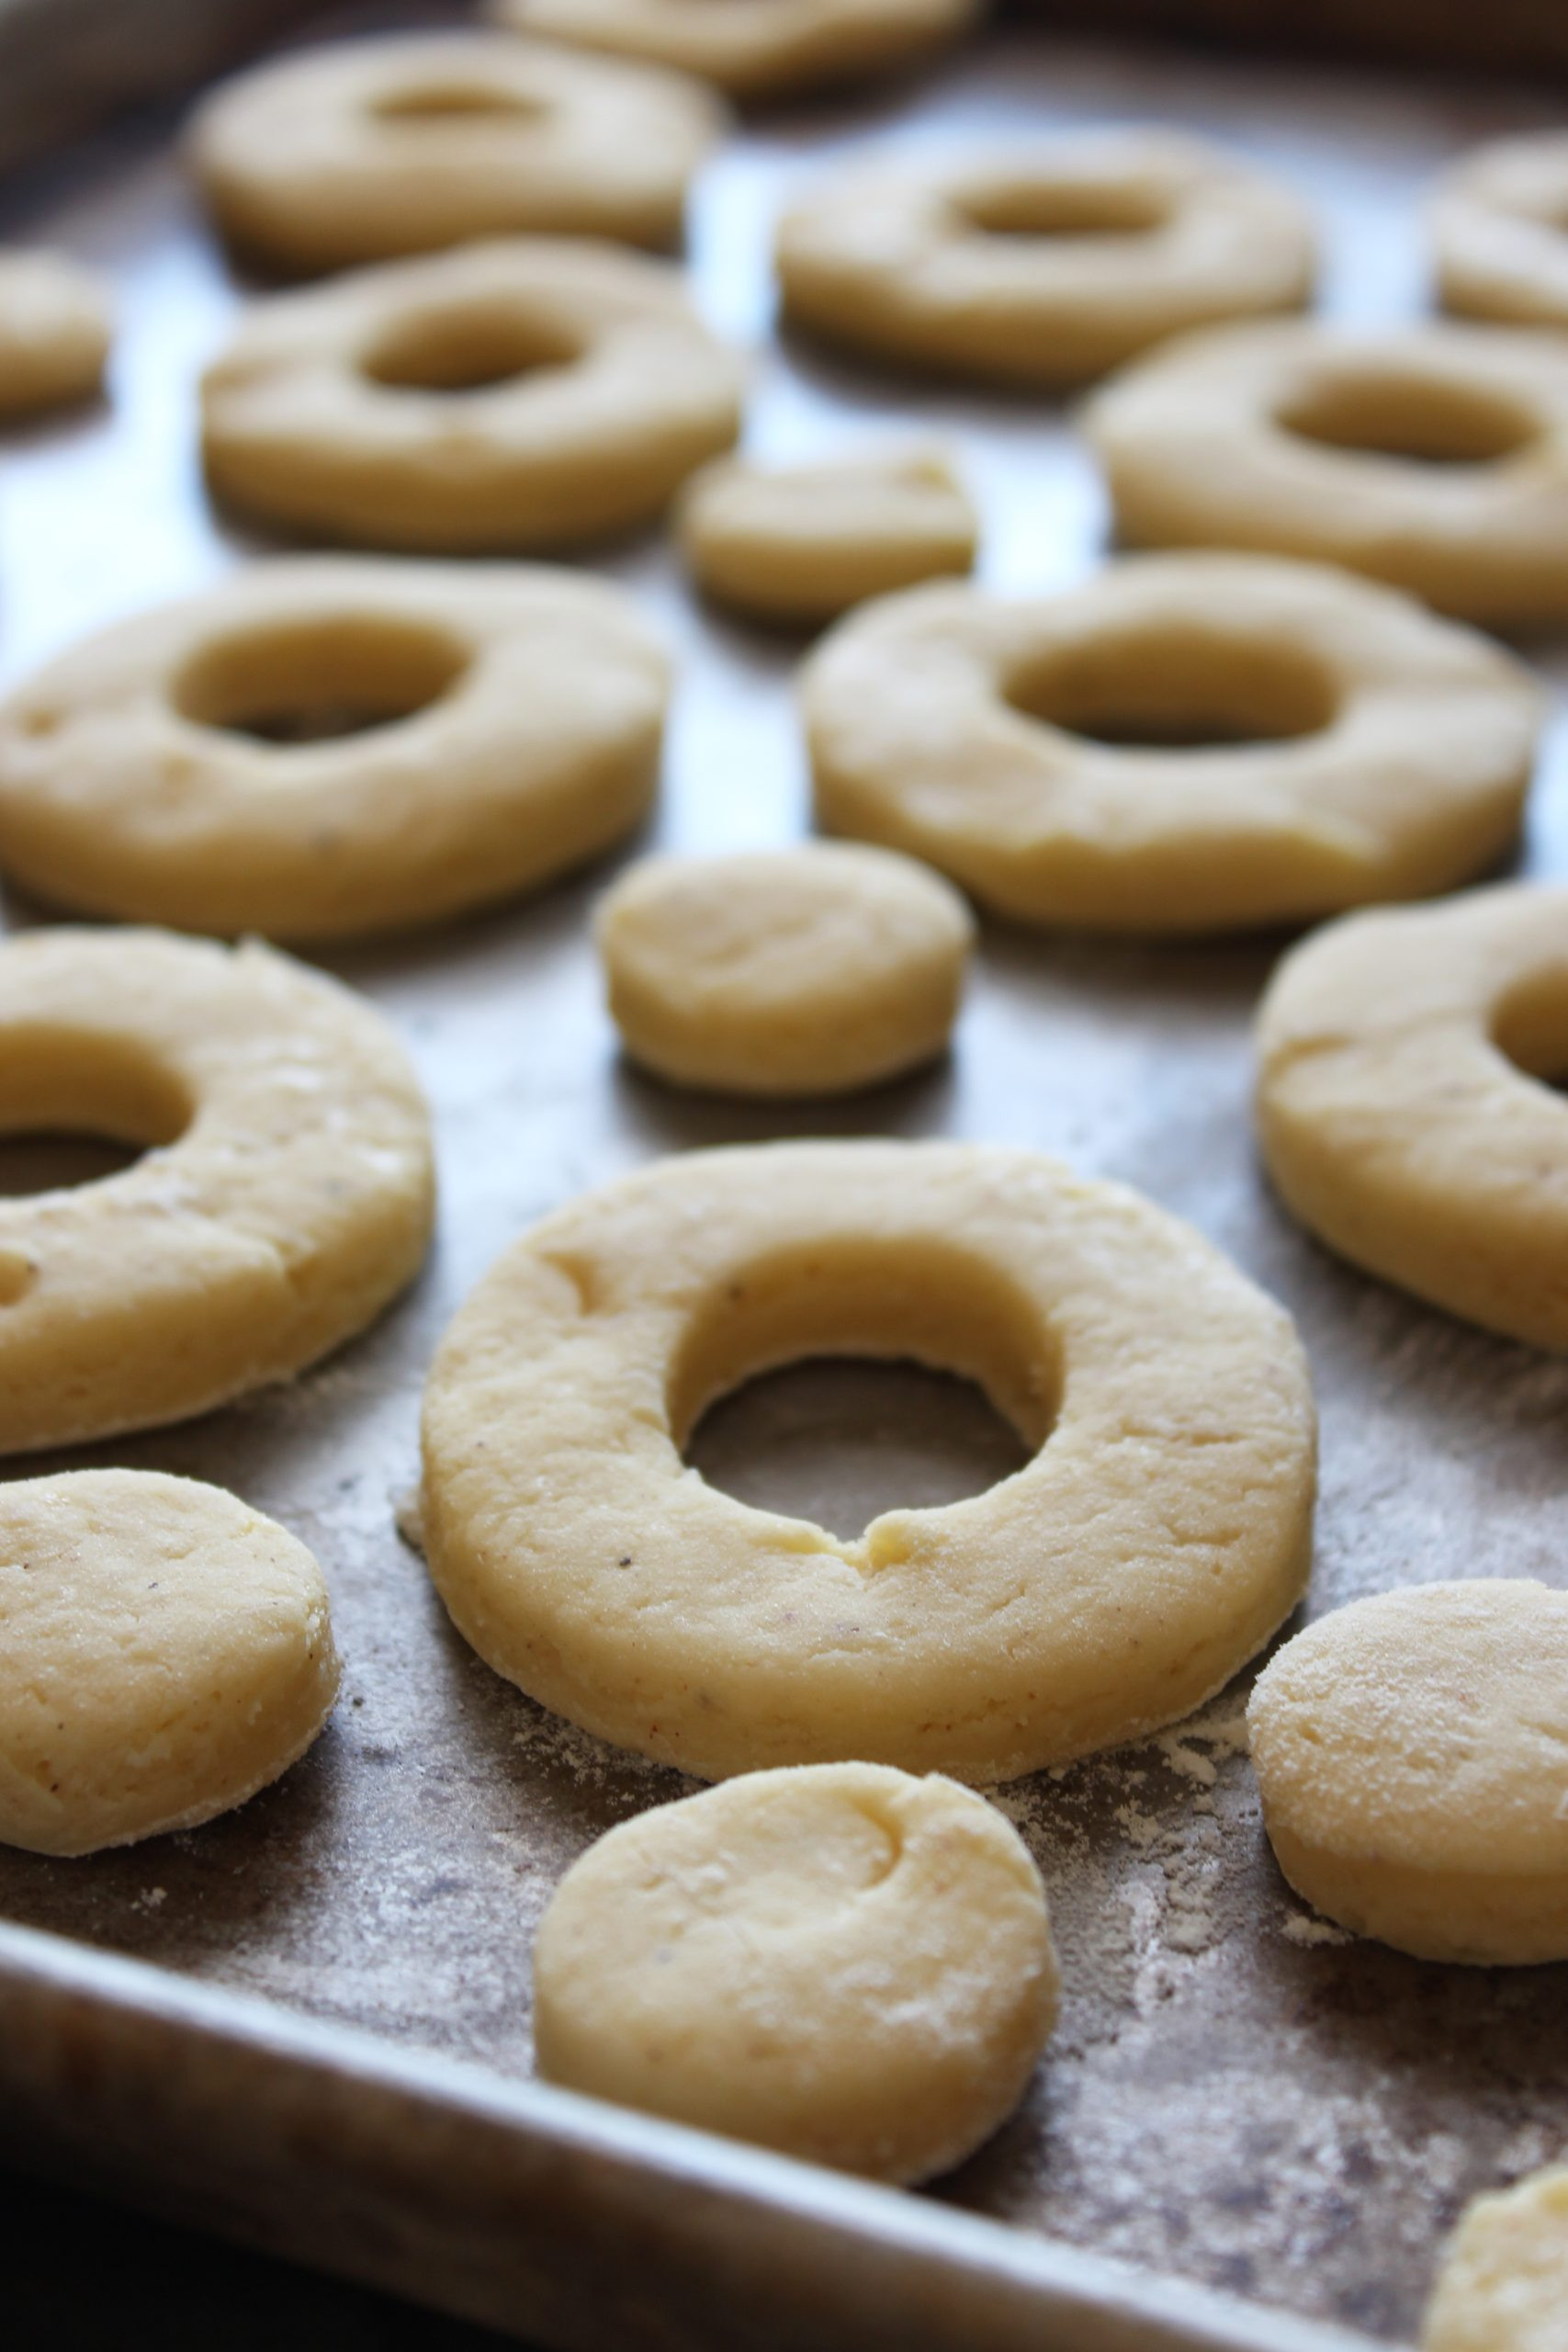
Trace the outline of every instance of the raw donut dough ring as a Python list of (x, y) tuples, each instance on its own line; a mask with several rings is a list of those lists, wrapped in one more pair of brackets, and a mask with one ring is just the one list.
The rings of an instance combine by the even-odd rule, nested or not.
[(41, 1853), (71, 1857), (195, 1826), (241, 1804), (288, 1770), (314, 1740), (331, 1711), (339, 1680), (326, 1587), (313, 1555), (285, 1530), (219, 1487), (161, 1474), (104, 1468), (0, 1485), (0, 1842)]
[(62, 254), (39, 251), (0, 251), (0, 418), (24, 414), (37, 409), (88, 398), (100, 390), (111, 334), (107, 302), (96, 278)]
[(203, 444), (209, 481), (222, 498), (298, 530), (386, 548), (453, 552), (534, 551), (606, 537), (653, 521), (695, 467), (731, 445), (739, 430), (742, 366), (698, 321), (671, 265), (589, 241), (537, 238), (479, 243), (423, 259), (389, 263), (257, 304), (203, 381)]
[[(458, 1627), (489, 1663), (539, 1701), (602, 1737), (713, 1780), (767, 1765), (860, 1758), (990, 1783), (1126, 1741), (1185, 1713), (1226, 1682), (1296, 1604), (1309, 1569), (1314, 1440), (1309, 1375), (1290, 1319), (1191, 1229), (1128, 1191), (1022, 1149), (882, 1141), (769, 1145), (683, 1156), (589, 1194), (535, 1226), (491, 1271), (449, 1327), (426, 1385), (423, 1513), (430, 1571)], [(956, 1507), (883, 1514), (856, 1543), (736, 1501), (684, 1465), (679, 1448), (710, 1402), (761, 1370), (823, 1353), (909, 1358), (976, 1377), (1035, 1450), (1024, 1470)]]
[(1422, 2352), (1562, 2352), (1563, 2312), (1568, 2306), (1568, 2167), (1559, 2166), (1534, 2173), (1505, 2191), (1474, 2199), (1467, 2207), (1449, 2250), (1425, 2318)]
[(983, 0), (746, 0), (745, 6), (713, 6), (711, 0), (491, 0), (495, 20), (513, 30), (659, 62), (705, 79), (743, 102), (775, 98), (918, 66), (962, 34), (981, 14)]
[(517, 232), (602, 236), (655, 247), (679, 242), (688, 181), (725, 126), (722, 107), (700, 85), (654, 69), (599, 61), (501, 35), (455, 33), (353, 41), (285, 56), (229, 82), (197, 110), (190, 149), (197, 179), (226, 235), (237, 247), (288, 270), (307, 275)]
[(1281, 1647), (1257, 1681), (1248, 1709), (1249, 1734), (1269, 1836), (1285, 1877), (1305, 1899), (1343, 1926), (1424, 1959), (1478, 1965), (1525, 1965), (1568, 1958), (1568, 1598), (1533, 1582), (1471, 1580), (1374, 1595), (1319, 1621)]
[(677, 1084), (768, 1098), (841, 1092), (878, 1083), (944, 1051), (955, 1015), (975, 928), (962, 898), (934, 874), (900, 855), (857, 846), (810, 844), (792, 849), (723, 856), (652, 858), (633, 865), (599, 904), (595, 930), (613, 1016), (632, 1057)]
[(948, 2171), (987, 2139), (1020, 2100), (1055, 2019), (1059, 1981), (1043, 1891), (1027, 1849), (997, 1809), (951, 1781), (851, 1762), (749, 1775), (640, 1815), (603, 1836), (568, 1871), (544, 1916), (535, 1944), (535, 2039), (540, 2074), (572, 2088), (817, 2162), (903, 2184)]
[(1337, 563), (1391, 583), (1458, 617), (1498, 626), (1553, 622), (1568, 616), (1568, 345), (1534, 334), (1438, 322), (1363, 334), (1295, 321), (1212, 330), (1156, 353), (1095, 396), (1084, 421), (1109, 477), (1119, 533), (1131, 545), (1235, 547)]
[(1568, 1069), (1568, 888), (1505, 885), (1429, 908), (1359, 915), (1314, 934), (1282, 962), (1263, 1001), (1258, 1020), (1259, 1136), (1271, 1180), (1294, 1215), (1333, 1250), (1364, 1269), (1482, 1327), (1551, 1350), (1568, 1349), (1568, 1102), (1540, 1081)]
[[(1207, 554), (1122, 560), (1083, 586), (1048, 599), (1002, 600), (969, 588), (928, 587), (873, 607), (836, 629), (804, 671), (802, 695), (821, 824), (928, 858), (990, 906), (1022, 920), (1158, 935), (1314, 917), (1359, 901), (1448, 888), (1495, 862), (1515, 839), (1544, 705), (1528, 672), (1499, 649), (1345, 573), (1265, 559)], [(1279, 739), (1180, 744), (1190, 722), (1196, 732)]]
[(429, 1115), (403, 1050), (385, 1020), (353, 992), (253, 943), (233, 951), (156, 933), (51, 930), (27, 932), (0, 944), (0, 1091), (6, 1132), (81, 1128), (152, 1147), (138, 1163), (95, 1184), (0, 1201), (0, 1453), (75, 1443), (186, 1418), (297, 1372), (363, 1328), (413, 1276), (424, 1253), (433, 1211)]
[(854, 605), (935, 576), (969, 572), (978, 542), (975, 509), (952, 469), (938, 450), (865, 454), (808, 466), (766, 469), (743, 459), (718, 459), (695, 477), (681, 496), (677, 520), (682, 554), (700, 587), (716, 600), (762, 619), (811, 627), (835, 618)]
[(1432, 232), (1440, 300), (1447, 311), (1495, 322), (1536, 326), (1568, 327), (1568, 134), (1549, 132), (1496, 141), (1474, 151), (1443, 181), (1432, 209)]
[[(601, 852), (644, 817), (657, 783), (668, 667), (624, 593), (613, 584), (547, 569), (468, 570), (375, 560), (305, 558), (256, 562), (205, 594), (118, 625), (54, 659), (0, 706), (0, 867), (50, 901), (85, 912), (222, 933), (321, 939), (428, 922), (536, 887)], [(365, 729), (319, 740), (254, 741), (237, 727), (356, 721)]]
[(1311, 219), (1292, 196), (1201, 142), (1163, 131), (1135, 131), (1046, 143), (1002, 155), (884, 165), (825, 181), (783, 218), (775, 252), (786, 316), (796, 324), (872, 356), (1049, 391), (1098, 376), (1173, 334), (1219, 319), (1302, 307), (1313, 290), (1314, 250)]

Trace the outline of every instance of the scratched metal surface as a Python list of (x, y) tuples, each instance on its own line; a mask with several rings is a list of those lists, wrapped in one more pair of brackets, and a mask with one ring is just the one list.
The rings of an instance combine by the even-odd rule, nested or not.
[[(626, 1070), (602, 1011), (583, 921), (606, 870), (481, 921), (326, 961), (374, 997), (412, 1047), (436, 1114), (444, 1191), (439, 1242), (418, 1288), (372, 1333), (310, 1376), (195, 1425), (69, 1458), (143, 1464), (221, 1480), (299, 1532), (326, 1564), (348, 1673), (339, 1713), (310, 1759), (240, 1814), (194, 1834), (83, 1863), (0, 1854), (0, 1912), (396, 2040), (527, 2072), (529, 1934), (562, 1869), (598, 1831), (682, 1784), (570, 1732), (490, 1674), (451, 1632), (392, 1516), (413, 1477), (420, 1377), (443, 1323), (501, 1247), (538, 1212), (657, 1154), (777, 1132), (940, 1134), (1032, 1144), (1135, 1183), (1198, 1224), (1300, 1317), (1324, 1409), (1324, 1486), (1313, 1608), (1444, 1574), (1568, 1577), (1561, 1502), (1568, 1367), (1466, 1331), (1335, 1265), (1289, 1226), (1261, 1183), (1248, 1135), (1248, 1016), (1279, 942), (1173, 949), (1111, 947), (989, 926), (951, 1062), (829, 1113), (773, 1114), (683, 1099)], [(1242, 1684), (1188, 1733), (1006, 1792), (1050, 1884), (1067, 1977), (1063, 2028), (1021, 2116), (939, 2195), (1067, 2240), (1396, 2341), (1411, 2335), (1441, 2234), (1467, 2193), (1558, 2153), (1568, 2128), (1568, 2014), (1563, 1974), (1446, 1972), (1323, 1938), (1272, 1871), (1235, 1731)], [(1100, 488), (1061, 416), (1025, 402), (953, 397), (771, 345), (766, 231), (784, 193), (842, 152), (1109, 119), (1171, 119), (1236, 143), (1305, 192), (1323, 216), (1327, 305), (1348, 317), (1410, 313), (1425, 300), (1416, 198), (1429, 173), (1469, 139), (1543, 118), (1533, 99), (1010, 37), (873, 107), (800, 112), (754, 127), (707, 172), (696, 201), (691, 254), (700, 300), (716, 326), (759, 347), (750, 441), (781, 457), (913, 424), (953, 436), (986, 512), (986, 577), (1015, 589), (1069, 582), (1098, 560), (1105, 525)], [(241, 300), (180, 181), (164, 122), (115, 137), (0, 195), (0, 235), (57, 238), (112, 274), (122, 312), (110, 401), (0, 444), (0, 675), (7, 680), (92, 625), (213, 577), (248, 553), (203, 503), (194, 452), (193, 379)], [(980, 1408), (930, 1376), (804, 1369), (743, 1394), (715, 1414), (695, 1458), (735, 1489), (854, 1531), (875, 1508), (974, 1489), (1009, 1464), (1008, 1442)], [(658, 840), (705, 848), (788, 841), (807, 822), (786, 644), (718, 621), (695, 607), (661, 546), (649, 542), (615, 558), (682, 662)], [(1560, 729), (1533, 804), (1529, 865), (1568, 873), (1568, 740)]]

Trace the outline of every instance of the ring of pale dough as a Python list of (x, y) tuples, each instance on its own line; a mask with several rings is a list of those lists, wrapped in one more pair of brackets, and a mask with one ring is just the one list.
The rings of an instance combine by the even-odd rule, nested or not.
[[(203, 447), (209, 481), (224, 499), (300, 531), (385, 548), (451, 552), (531, 551), (595, 538), (654, 520), (696, 466), (730, 446), (739, 431), (741, 365), (695, 318), (671, 265), (590, 241), (536, 238), (479, 243), (425, 258), (387, 263), (257, 304), (203, 379)], [(453, 390), (382, 382), (369, 371), (389, 366), (436, 376), (503, 367), (525, 369), (486, 388)]]
[(1059, 1979), (1043, 1887), (1019, 1835), (992, 1805), (949, 1780), (851, 1763), (753, 1774), (644, 1813), (603, 1836), (569, 1871), (542, 1918), (534, 1951), (536, 2052), (540, 2073), (572, 2088), (819, 2163), (902, 2184), (950, 2170), (988, 2138), (1019, 2101), (1055, 2020)]
[[(0, 867), (49, 900), (81, 911), (221, 933), (320, 939), (429, 921), (536, 886), (602, 851), (643, 818), (657, 783), (668, 667), (625, 594), (612, 584), (541, 568), (480, 571), (366, 559), (302, 559), (257, 562), (200, 595), (124, 622), (57, 657), (0, 705)], [(272, 741), (232, 731), (234, 720), (332, 717), (357, 696), (388, 722), (331, 740)]]
[(672, 66), (716, 85), (741, 101), (780, 96), (916, 65), (957, 37), (977, 19), (984, 0), (746, 0), (745, 6), (713, 6), (711, 0), (491, 0), (496, 21), (517, 31)]
[(633, 865), (599, 904), (595, 930), (613, 1017), (631, 1057), (675, 1083), (764, 1098), (833, 1093), (875, 1084), (943, 1052), (956, 1012), (975, 929), (963, 899), (937, 876), (904, 857), (857, 846), (811, 844), (792, 849), (715, 857), (654, 857)]
[[(1212, 331), (1157, 352), (1098, 394), (1086, 411), (1085, 425), (1108, 473), (1118, 530), (1123, 542), (1151, 546), (1235, 547), (1337, 563), (1391, 583), (1458, 617), (1502, 626), (1552, 622), (1568, 616), (1568, 345), (1543, 335), (1444, 322), (1362, 334), (1293, 321)], [(1408, 446), (1475, 461), (1424, 464), (1398, 453)], [(1355, 446), (1339, 446), (1287, 425), (1286, 418), (1311, 420), (1316, 435), (1355, 435)]]
[(412, 35), (317, 48), (265, 63), (227, 84), (197, 111), (191, 159), (207, 200), (231, 243), (292, 272), (330, 270), (515, 232), (603, 236), (656, 247), (679, 242), (688, 181), (723, 129), (723, 110), (701, 85), (651, 69), (585, 58), (502, 34)]
[(254, 943), (231, 950), (156, 933), (29, 931), (0, 944), (0, 1091), (6, 1132), (78, 1129), (152, 1147), (135, 1165), (94, 1184), (0, 1201), (0, 1453), (74, 1443), (191, 1416), (304, 1367), (365, 1326), (416, 1272), (431, 1229), (433, 1179), (428, 1112), (404, 1052), (382, 1016), (347, 989)]
[[(543, 1220), (502, 1258), (457, 1316), (431, 1369), (423, 1417), (424, 1525), (430, 1571), (458, 1627), (488, 1663), (539, 1701), (604, 1738), (713, 1780), (763, 1766), (861, 1758), (991, 1783), (1133, 1738), (1199, 1705), (1256, 1652), (1297, 1600), (1308, 1573), (1314, 1424), (1305, 1363), (1289, 1318), (1196, 1233), (1132, 1193), (1022, 1149), (879, 1141), (758, 1146), (683, 1157), (591, 1193)], [(822, 1353), (910, 1358), (975, 1377), (1036, 1452), (1019, 1474), (951, 1509), (886, 1512), (857, 1542), (738, 1502), (683, 1464), (680, 1447), (709, 1402), (761, 1369)]]
[(1298, 947), (1279, 968), (1258, 1015), (1258, 1113), (1263, 1153), (1275, 1186), (1301, 1222), (1350, 1261), (1472, 1322), (1545, 1348), (1568, 1351), (1568, 1102), (1541, 1081), (1568, 1068), (1568, 888), (1506, 885), (1429, 908), (1364, 914), (1328, 927)]
[(1568, 327), (1568, 134), (1550, 132), (1496, 141), (1467, 156), (1443, 182), (1433, 206), (1431, 224), (1439, 297), (1447, 311), (1495, 322), (1531, 326)]
[(1482, 1965), (1529, 1964), (1568, 1957), (1568, 1596), (1532, 1581), (1475, 1581), (1433, 1585), (1374, 1596), (1321, 1620), (1286, 1644), (1258, 1679), (1248, 1709), (1249, 1739), (1269, 1839), (1287, 1879), (1310, 1903), (1346, 1927), (1422, 1958)]
[(1421, 2342), (1424, 2352), (1561, 2352), (1563, 2310), (1568, 2304), (1568, 2167), (1557, 2166), (1532, 2174), (1507, 2190), (1474, 2199), (1467, 2207), (1447, 2255), (1426, 2314)]
[(40, 407), (85, 399), (99, 390), (112, 334), (107, 300), (96, 279), (66, 257), (47, 251), (0, 251), (0, 415), (20, 414)]
[(783, 218), (775, 253), (786, 315), (796, 323), (874, 356), (1049, 390), (1100, 375), (1171, 334), (1216, 320), (1298, 308), (1311, 296), (1314, 255), (1310, 219), (1291, 195), (1203, 144), (1166, 131), (1135, 131), (1055, 143), (962, 162), (913, 160), (825, 180)]
[(282, 1528), (219, 1487), (160, 1474), (105, 1468), (0, 1485), (0, 1843), (70, 1857), (194, 1826), (239, 1804), (284, 1772), (312, 1744), (331, 1711), (339, 1682), (327, 1590), (314, 1556)]
[[(1382, 590), (1327, 569), (1251, 557), (1201, 554), (1123, 560), (1077, 589), (1048, 598), (1006, 601), (970, 588), (926, 587), (850, 617), (812, 658), (801, 685), (820, 823), (928, 858), (990, 906), (1026, 921), (1154, 933), (1214, 930), (1317, 916), (1360, 901), (1450, 888), (1494, 863), (1515, 839), (1544, 709), (1528, 672), (1500, 650)], [(1097, 740), (1075, 728), (1158, 732), (1170, 724), (1282, 739), (1179, 745)]]

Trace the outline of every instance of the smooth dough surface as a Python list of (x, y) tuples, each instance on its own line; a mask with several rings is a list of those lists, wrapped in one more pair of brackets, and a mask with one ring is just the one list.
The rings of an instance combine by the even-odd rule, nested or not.
[(786, 315), (796, 323), (876, 357), (1050, 390), (1097, 377), (1173, 334), (1216, 320), (1301, 308), (1313, 289), (1314, 240), (1310, 218), (1295, 198), (1214, 149), (1173, 132), (1137, 130), (977, 153), (966, 161), (916, 159), (826, 177), (783, 218), (775, 254)]
[(1423, 2352), (1568, 2352), (1568, 2166), (1538, 2171), (1507, 2190), (1476, 2199), (1468, 2206), (1450, 2247), (1424, 2322)]
[(743, 102), (783, 96), (917, 65), (978, 20), (984, 0), (726, 0), (716, 6), (713, 0), (492, 0), (492, 14), (502, 26), (603, 51), (619, 52), (675, 67), (712, 82)]
[(683, 492), (678, 513), (679, 537), (687, 565), (704, 590), (718, 600), (762, 618), (808, 625), (833, 619), (854, 605), (940, 575), (966, 573), (973, 566), (978, 538), (976, 512), (960, 481), (940, 450), (864, 454), (807, 466), (764, 467), (744, 459), (720, 459), (703, 470)]
[(51, 251), (0, 250), (0, 416), (24, 413), (37, 408), (84, 399), (99, 390), (112, 329), (107, 298), (95, 277), (73, 262)]
[(850, 616), (804, 670), (801, 693), (821, 824), (927, 858), (1001, 912), (1029, 921), (1155, 934), (1216, 930), (1321, 915), (1357, 902), (1446, 889), (1486, 868), (1515, 839), (1545, 706), (1528, 671), (1501, 650), (1390, 593), (1321, 566), (1210, 553), (1122, 560), (1080, 587), (1049, 597), (1006, 600), (970, 587), (927, 586)]
[(434, 1214), (430, 1116), (406, 1055), (384, 1017), (351, 990), (254, 943), (231, 950), (160, 933), (57, 929), (27, 931), (0, 944), (0, 1125), (6, 1133), (81, 1131), (149, 1148), (135, 1164), (97, 1182), (0, 1201), (0, 1453), (74, 1443), (186, 1418), (299, 1370), (362, 1329), (416, 1272)]
[(723, 109), (699, 84), (655, 69), (587, 58), (506, 35), (460, 32), (397, 36), (310, 49), (255, 68), (224, 85), (197, 110), (191, 141), (192, 163), (205, 196), (231, 241), (281, 268), (306, 274), (422, 252), (481, 237), (521, 232), (604, 236), (657, 247), (679, 242), (688, 181), (725, 127)]
[(1531, 326), (1568, 327), (1568, 132), (1551, 131), (1495, 141), (1469, 154), (1442, 183), (1432, 209), (1432, 232), (1439, 297), (1446, 310), (1490, 322)]
[(1041, 1880), (1017, 1832), (991, 1804), (948, 1780), (850, 1762), (752, 1774), (639, 1815), (603, 1836), (567, 1873), (544, 1917), (535, 1946), (535, 2039), (540, 2073), (574, 2089), (839, 2168), (903, 2184), (948, 2171), (990, 2136), (1021, 2098), (1056, 2017), (1059, 1978)]
[[(679, 1157), (584, 1196), (533, 1227), (492, 1268), (450, 1325), (426, 1384), (423, 1514), (430, 1570), (457, 1623), (486, 1661), (536, 1699), (601, 1736), (712, 1780), (765, 1766), (861, 1758), (989, 1784), (1133, 1738), (1187, 1713), (1224, 1684), (1292, 1609), (1309, 1571), (1315, 1428), (1307, 1369), (1290, 1318), (1192, 1229), (1133, 1193), (1023, 1149), (870, 1141), (763, 1145)], [(683, 1464), (681, 1449), (708, 1404), (763, 1369), (823, 1354), (910, 1359), (976, 1379), (1034, 1452), (1020, 1473), (950, 1509), (887, 1511), (856, 1541), (739, 1502)]]
[(1474, 1581), (1437, 1584), (1373, 1596), (1325, 1617), (1286, 1644), (1258, 1678), (1248, 1709), (1249, 1736), (1269, 1835), (1284, 1874), (1297, 1892), (1342, 1926), (1426, 1959), (1483, 1965), (1528, 1964), (1568, 1958), (1568, 1596), (1532, 1581)]
[(602, 851), (644, 817), (657, 785), (669, 666), (623, 590), (560, 569), (450, 567), (350, 557), (257, 560), (207, 592), (109, 628), (47, 663), (0, 705), (0, 867), (46, 899), (84, 912), (229, 934), (250, 931), (286, 940), (339, 936), (435, 920), (536, 886)]
[(1258, 1017), (1259, 1134), (1269, 1174), (1288, 1205), (1323, 1241), (1358, 1265), (1481, 1326), (1542, 1347), (1568, 1351), (1568, 1101), (1544, 1081), (1568, 1070), (1568, 888), (1506, 884), (1429, 908), (1358, 915), (1314, 934), (1281, 963)]
[(1441, 322), (1367, 332), (1303, 321), (1211, 329), (1154, 354), (1094, 397), (1083, 422), (1108, 474), (1119, 536), (1131, 545), (1238, 547), (1337, 563), (1387, 582), (1456, 616), (1498, 627), (1559, 622), (1568, 614), (1568, 342), (1538, 334)]
[(634, 865), (600, 903), (595, 930), (613, 1017), (632, 1057), (677, 1083), (763, 1097), (836, 1092), (873, 1085), (943, 1051), (955, 1016), (975, 928), (962, 898), (931, 871), (892, 853), (855, 846), (812, 845), (727, 856), (653, 858)]
[(542, 238), (479, 242), (432, 256), (382, 264), (255, 304), (202, 382), (203, 447), (209, 481), (222, 498), (303, 532), (407, 551), (529, 552), (600, 537), (654, 521), (695, 467), (732, 445), (739, 427), (743, 365), (697, 319), (672, 265), (593, 241)]
[(107, 1468), (0, 1485), (0, 1842), (47, 1854), (74, 1856), (193, 1826), (242, 1803), (287, 1770), (318, 1736), (339, 1686), (326, 1587), (313, 1555), (282, 1528), (219, 1487), (161, 1474)]

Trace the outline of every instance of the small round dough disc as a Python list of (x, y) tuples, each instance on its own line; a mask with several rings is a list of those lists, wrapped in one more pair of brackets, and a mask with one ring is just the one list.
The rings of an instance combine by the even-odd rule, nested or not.
[(1538, 2171), (1506, 2192), (1476, 2198), (1461, 2219), (1427, 2314), (1422, 2341), (1424, 2352), (1564, 2352), (1568, 2345), (1568, 2166)]
[(874, 1084), (942, 1052), (954, 1018), (975, 928), (962, 897), (934, 873), (899, 854), (858, 846), (814, 844), (725, 857), (659, 857), (635, 865), (601, 903), (595, 927), (614, 1017), (632, 1057), (673, 1082), (720, 1091), (778, 1097), (845, 1091)]
[(1442, 184), (1433, 207), (1431, 225), (1439, 295), (1448, 311), (1493, 322), (1561, 328), (1568, 325), (1568, 132), (1551, 130), (1490, 142), (1464, 157)]
[(770, 99), (842, 84), (918, 64), (964, 30), (979, 15), (985, 0), (491, 0), (495, 21), (519, 32), (669, 64), (706, 79), (743, 102)]
[(1425, 1959), (1485, 1965), (1528, 1964), (1568, 1958), (1568, 1595), (1526, 1579), (1435, 1584), (1367, 1598), (1312, 1625), (1279, 1652), (1256, 1684), (1247, 1716), (1266, 1826), (1282, 1871), (1297, 1893), (1346, 1928)]
[(0, 1841), (40, 1853), (74, 1856), (197, 1825), (240, 1804), (284, 1772), (313, 1742), (331, 1711), (340, 1679), (324, 1581), (313, 1555), (283, 1528), (216, 1487), (161, 1474), (114, 1469), (69, 1473), (0, 1486)]
[(949, 2170), (990, 2135), (1019, 2101), (1055, 2021), (1059, 1984), (1043, 1887), (1018, 1834), (991, 1805), (947, 1779), (852, 1762), (757, 1773), (640, 1815), (605, 1835), (566, 1875), (541, 1925), (535, 1950), (536, 2054), (542, 2074), (578, 2090), (846, 2170), (905, 2183)]
[(107, 300), (95, 278), (65, 256), (41, 251), (0, 252), (0, 417), (89, 397), (99, 389), (112, 334)]

